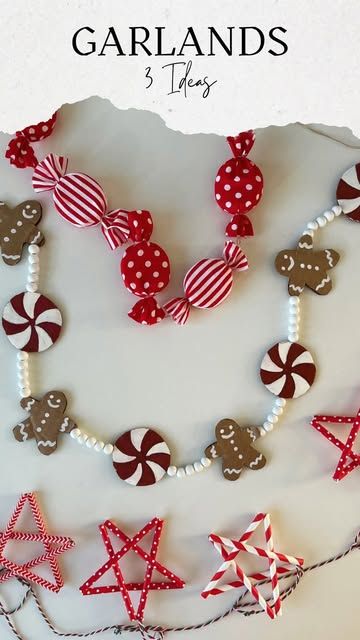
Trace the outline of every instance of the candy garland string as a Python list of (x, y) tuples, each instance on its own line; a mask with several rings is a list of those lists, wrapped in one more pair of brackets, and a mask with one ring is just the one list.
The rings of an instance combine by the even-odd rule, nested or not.
[(240, 246), (240, 239), (255, 235), (248, 213), (259, 204), (263, 191), (263, 177), (261, 171), (248, 157), (255, 140), (255, 133), (251, 130), (227, 139), (234, 156), (219, 168), (215, 181), (215, 201), (224, 213), (230, 215), (232, 220), (226, 225), (225, 236), (231, 240), (226, 241), (221, 258), (204, 258), (191, 267), (183, 279), (184, 296), (173, 298), (160, 307), (155, 296), (164, 291), (170, 280), (170, 260), (163, 248), (150, 240), (153, 230), (153, 220), (150, 212), (146, 210), (127, 211), (119, 208), (108, 211), (106, 194), (98, 182), (86, 174), (75, 172), (67, 173), (68, 158), (51, 153), (38, 162), (31, 144), (51, 134), (56, 121), (56, 113), (50, 120), (17, 132), (15, 137), (9, 144), (5, 154), (11, 164), (19, 168), (34, 168), (32, 184), (36, 193), (47, 191), (53, 192), (53, 199), (56, 211), (68, 222), (78, 228), (100, 225), (101, 231), (111, 250), (115, 250), (129, 242), (119, 265), (123, 282), (128, 291), (140, 298), (127, 315), (140, 324), (154, 325), (168, 316), (181, 326), (187, 322), (191, 307), (199, 309), (211, 309), (221, 304), (231, 292), (234, 273), (248, 270), (248, 261)]
[[(31, 640), (30, 636), (26, 637), (18, 631), (11, 617), (15, 613), (21, 610), (27, 601), (33, 600), (41, 618), (54, 635), (61, 638), (89, 638), (112, 632), (117, 635), (127, 632), (139, 633), (142, 638), (161, 640), (168, 633), (184, 632), (201, 630), (223, 620), (233, 613), (238, 613), (246, 617), (265, 612), (254, 603), (250, 601), (244, 601), (247, 594), (242, 594), (231, 607), (223, 613), (201, 623), (183, 626), (139, 625), (128, 624), (120, 625), (109, 625), (85, 632), (67, 632), (59, 631), (53, 623), (44, 608), (35, 588), (19, 579), (19, 583), (27, 585), (26, 596), (22, 600), (19, 605), (10, 611), (6, 610), (4, 604), (0, 601), (0, 616), (4, 616), (7, 623), (14, 636), (21, 640)], [(342, 552), (327, 559), (302, 568), (298, 567), (288, 574), (279, 576), (280, 580), (292, 579), (291, 585), (281, 590), (281, 596), (282, 602), (293, 593), (304, 575), (340, 560), (344, 558), (355, 550), (360, 548), (360, 530), (350, 545)], [(272, 579), (263, 580), (261, 584), (269, 584)]]
[[(316, 369), (310, 352), (298, 343), (300, 328), (300, 302), (299, 295), (306, 284), (319, 293), (329, 293), (332, 281), (325, 270), (335, 265), (338, 255), (332, 250), (312, 252), (313, 242), (316, 231), (334, 220), (342, 214), (342, 208), (336, 204), (332, 209), (308, 223), (296, 249), (280, 252), (276, 260), (276, 267), (279, 273), (289, 278), (288, 329), (287, 341), (278, 343), (268, 351), (263, 360), (260, 373), (263, 383), (276, 397), (273, 407), (260, 427), (240, 427), (234, 420), (220, 421), (216, 429), (216, 442), (205, 449), (204, 455), (197, 460), (182, 467), (178, 467), (170, 463), (170, 451), (165, 442), (153, 429), (133, 429), (121, 435), (115, 443), (105, 443), (76, 426), (70, 418), (65, 416), (66, 398), (60, 391), (50, 391), (40, 400), (32, 399), (29, 372), (29, 353), (41, 351), (50, 347), (59, 337), (62, 321), (60, 312), (50, 300), (38, 292), (40, 269), (40, 246), (31, 243), (28, 248), (28, 276), (25, 293), (16, 295), (6, 306), (3, 315), (3, 325), (9, 339), (18, 349), (18, 384), (22, 407), (29, 412), (30, 418), (19, 423), (14, 429), (14, 437), (21, 442), (35, 438), (39, 452), (47, 455), (56, 449), (58, 434), (69, 432), (74, 440), (88, 448), (112, 457), (114, 467), (120, 478), (133, 485), (144, 485), (156, 483), (164, 476), (180, 478), (198, 473), (209, 467), (214, 459), (223, 457), (223, 476), (229, 480), (236, 480), (244, 467), (254, 469), (261, 468), (266, 462), (265, 457), (253, 446), (256, 439), (272, 431), (282, 415), (288, 399), (298, 397), (307, 391), (314, 381)], [(41, 421), (37, 412), (34, 418), (33, 411), (42, 412)], [(286, 373), (291, 365), (292, 374)]]

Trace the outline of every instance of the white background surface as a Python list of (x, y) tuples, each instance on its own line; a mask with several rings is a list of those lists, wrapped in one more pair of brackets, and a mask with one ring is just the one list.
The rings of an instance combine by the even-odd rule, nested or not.
[[(269, 460), (266, 468), (256, 473), (246, 471), (238, 482), (225, 482), (217, 463), (207, 472), (185, 480), (166, 479), (150, 488), (132, 488), (119, 480), (108, 457), (88, 450), (65, 436), (56, 454), (48, 458), (38, 454), (33, 443), (20, 444), (13, 440), (11, 428), (22, 416), (16, 389), (16, 353), (4, 335), (0, 335), (1, 487), (0, 526), (4, 527), (17, 494), (26, 490), (37, 490), (51, 531), (74, 536), (78, 546), (60, 558), (67, 585), (58, 596), (42, 591), (41, 596), (53, 621), (63, 630), (86, 630), (105, 624), (127, 621), (120, 595), (82, 597), (77, 588), (106, 558), (97, 525), (109, 516), (131, 535), (155, 514), (167, 520), (158, 558), (187, 581), (186, 590), (149, 594), (146, 621), (165, 624), (188, 624), (202, 621), (226, 609), (236, 598), (235, 592), (204, 601), (199, 593), (219, 564), (219, 557), (207, 540), (208, 532), (237, 536), (259, 510), (271, 512), (276, 548), (313, 562), (335, 554), (349, 544), (359, 525), (359, 470), (337, 485), (331, 478), (339, 453), (308, 425), (312, 415), (319, 412), (351, 414), (360, 406), (359, 374), (358, 307), (359, 276), (358, 257), (360, 226), (341, 219), (316, 235), (317, 245), (338, 250), (342, 259), (332, 273), (335, 290), (323, 299), (307, 291), (302, 298), (302, 329), (300, 341), (312, 351), (319, 369), (315, 385), (304, 397), (289, 405), (279, 426), (258, 444)], [(196, 459), (213, 439), (214, 424), (225, 416), (250, 424), (262, 423), (274, 400), (261, 383), (257, 372), (263, 355), (272, 344), (286, 337), (287, 281), (276, 274), (272, 263), (278, 250), (294, 246), (306, 223), (334, 203), (335, 188), (342, 172), (360, 158), (360, 154), (294, 125), (282, 129), (274, 128), (259, 131), (252, 157), (265, 174), (265, 195), (252, 216), (256, 236), (243, 243), (252, 268), (237, 278), (231, 298), (216, 310), (192, 312), (184, 329), (167, 320), (152, 328), (138, 326), (126, 316), (135, 299), (122, 286), (118, 268), (121, 252), (110, 253), (99, 230), (76, 230), (56, 215), (49, 195), (39, 197), (44, 207), (45, 248), (41, 253), (41, 290), (59, 304), (66, 319), (62, 337), (54, 347), (31, 360), (34, 396), (54, 387), (65, 391), (69, 399), (69, 413), (82, 427), (109, 442), (131, 426), (155, 426), (167, 439), (178, 465)], [(131, 110), (121, 113), (105, 101), (94, 99), (62, 110), (56, 132), (38, 151), (39, 158), (50, 150), (70, 156), (70, 169), (84, 171), (100, 181), (108, 196), (110, 207), (151, 209), (155, 223), (153, 238), (167, 249), (174, 269), (168, 296), (180, 293), (183, 274), (199, 257), (220, 255), (226, 218), (213, 200), (213, 181), (219, 165), (231, 155), (224, 138), (211, 135), (186, 136), (167, 129), (157, 115)], [(179, 640), (256, 637), (302, 639), (309, 634), (318, 638), (356, 637), (357, 624), (354, 611), (359, 595), (357, 553), (304, 578), (294, 595), (284, 603), (284, 617), (272, 623), (264, 614), (247, 620), (235, 615), (203, 632), (178, 634)], [(1, 199), (12, 205), (32, 196), (31, 171), (16, 170), (0, 159)], [(25, 286), (27, 265), (25, 261), (11, 268), (1, 264), (0, 295), (2, 305)], [(29, 605), (16, 617), (26, 640), (48, 640), (51, 636)], [(2, 640), (11, 637), (0, 620)], [(9, 137), (2, 134), (0, 141), (3, 150)], [(15, 602), (17, 588), (6, 595)]]

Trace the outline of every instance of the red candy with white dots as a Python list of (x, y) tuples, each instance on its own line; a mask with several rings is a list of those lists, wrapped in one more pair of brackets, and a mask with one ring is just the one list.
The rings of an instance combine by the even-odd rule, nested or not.
[(169, 259), (165, 251), (158, 245), (149, 241), (153, 227), (151, 216), (148, 211), (129, 212), (130, 238), (136, 241), (126, 249), (120, 264), (120, 269), (125, 286), (132, 293), (142, 299), (135, 305), (129, 313), (129, 317), (142, 324), (152, 325), (165, 318), (165, 313), (153, 296), (163, 291), (170, 281), (170, 266)]
[(227, 139), (234, 156), (223, 164), (218, 171), (215, 182), (215, 199), (220, 208), (225, 212), (233, 216), (231, 221), (226, 228), (226, 236), (231, 237), (244, 237), (253, 235), (252, 225), (247, 215), (260, 201), (263, 191), (263, 177), (259, 167), (247, 157), (255, 141), (255, 134), (252, 130), (241, 133), (235, 137), (228, 137)]

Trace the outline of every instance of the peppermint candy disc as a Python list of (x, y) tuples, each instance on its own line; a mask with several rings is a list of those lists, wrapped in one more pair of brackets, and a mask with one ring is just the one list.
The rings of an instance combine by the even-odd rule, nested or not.
[(121, 435), (115, 443), (113, 453), (113, 465), (119, 477), (126, 482), (134, 486), (147, 486), (157, 483), (165, 474), (170, 464), (170, 452), (168, 446), (158, 433), (151, 429), (147, 428), (137, 428), (128, 431)]
[(281, 398), (287, 399), (296, 398), (306, 393), (313, 383), (316, 375), (316, 369), (311, 353), (298, 343), (286, 342), (281, 342), (274, 345), (266, 354), (261, 364), (260, 375), (262, 381), (269, 391)]
[(59, 337), (62, 325), (62, 317), (60, 311), (51, 300), (39, 293), (25, 292), (16, 295), (8, 302), (4, 309), (2, 317), (2, 322), (4, 330), (9, 340), (17, 349), (28, 352), (40, 352), (45, 350), (51, 346)]
[(336, 197), (345, 215), (355, 221), (360, 222), (360, 163), (358, 163), (345, 172), (339, 182), (336, 193)]
[(141, 241), (129, 246), (124, 253), (120, 266), (121, 271), (125, 286), (131, 292), (139, 297), (155, 295), (163, 290), (169, 282), (170, 276), (170, 268), (169, 259), (165, 251), (157, 244), (147, 241)]
[(233, 285), (233, 277), (232, 270), (228, 264), (222, 259), (209, 259), (205, 258), (196, 263), (187, 273), (184, 279), (184, 289), (186, 297), (194, 307), (207, 309), (216, 307), (224, 301), (230, 293)]

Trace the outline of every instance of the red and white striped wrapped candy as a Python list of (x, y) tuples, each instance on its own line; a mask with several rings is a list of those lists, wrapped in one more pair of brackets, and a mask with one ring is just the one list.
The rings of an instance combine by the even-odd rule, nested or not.
[(222, 303), (230, 293), (233, 285), (233, 271), (244, 271), (248, 269), (248, 262), (246, 256), (240, 247), (231, 241), (226, 241), (222, 258), (215, 259), (205, 258), (196, 263), (187, 273), (183, 282), (185, 298), (174, 298), (164, 305), (164, 309), (168, 315), (172, 317), (176, 323), (181, 325), (185, 324), (188, 318), (191, 306), (202, 309), (208, 309), (216, 307)]
[(32, 182), (35, 192), (53, 191), (54, 205), (59, 214), (66, 220), (75, 226), (80, 227), (93, 226), (99, 224), (106, 211), (107, 205), (106, 195), (100, 185), (91, 177), (82, 173), (66, 173), (68, 163), (68, 159), (54, 154), (50, 154), (35, 167)]

